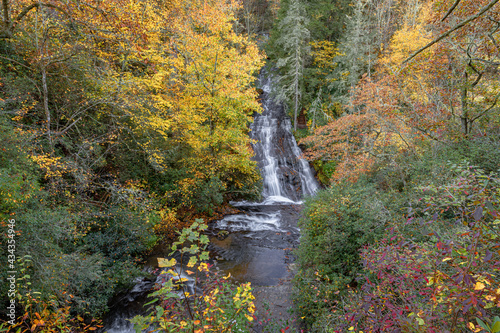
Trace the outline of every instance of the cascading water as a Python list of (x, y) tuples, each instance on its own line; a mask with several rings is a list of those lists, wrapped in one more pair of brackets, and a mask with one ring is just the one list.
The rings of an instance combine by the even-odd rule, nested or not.
[(262, 114), (256, 116), (254, 122), (251, 126), (251, 137), (258, 142), (253, 146), (262, 176), (264, 185), (263, 196), (267, 199), (272, 198), (276, 201), (298, 201), (305, 195), (311, 195), (315, 193), (319, 186), (312, 173), (308, 162), (301, 158), (301, 152), (291, 132), (292, 125), (290, 120), (286, 115), (282, 105), (275, 102), (271, 97), (272, 77), (261, 75), (262, 101), (263, 110)]
[(243, 201), (230, 203), (244, 211), (244, 213), (225, 217), (216, 224), (215, 229), (230, 231), (229, 238), (222, 240), (213, 237), (211, 247), (219, 263), (219, 268), (232, 273), (239, 281), (248, 281), (258, 285), (276, 285), (287, 273), (285, 249), (293, 248), (298, 243), (299, 231), (297, 227), (298, 209), (295, 205), (300, 204), (304, 196), (312, 195), (318, 190), (319, 186), (307, 161), (300, 157), (302, 153), (295, 140), (291, 131), (292, 125), (282, 105), (274, 101), (271, 96), (272, 88), (272, 77), (261, 74), (260, 85), (263, 92), (261, 98), (263, 112), (255, 116), (250, 135), (256, 142), (253, 146), (255, 155), (263, 180), (263, 202), (251, 202)]
[[(178, 274), (174, 276), (167, 272), (170, 269), (157, 269), (155, 280), (143, 279), (138, 279), (135, 285), (132, 289), (116, 298), (114, 302), (115, 306), (111, 308), (110, 312), (105, 323), (105, 327), (99, 332), (106, 333), (136, 333), (133, 324), (128, 320), (139, 314), (144, 315), (145, 310), (143, 306), (149, 300), (148, 296), (152, 291), (155, 286), (161, 286), (169, 279), (177, 280), (182, 279), (186, 282), (182, 282), (189, 294), (194, 294), (197, 290), (194, 279), (184, 272), (182, 267), (176, 266), (171, 268)], [(185, 295), (182, 290), (174, 291), (180, 299), (184, 299)], [(153, 327), (146, 332), (157, 332)], [(150, 272), (154, 271), (149, 267)]]
[[(287, 252), (297, 244), (299, 237), (299, 230), (296, 225), (298, 217), (298, 205), (303, 197), (314, 193), (320, 188), (307, 161), (301, 158), (301, 152), (291, 132), (291, 120), (287, 117), (282, 105), (275, 102), (271, 99), (272, 78), (261, 74), (260, 85), (263, 92), (261, 97), (263, 112), (255, 116), (254, 122), (251, 126), (251, 138), (257, 141), (253, 146), (263, 181), (263, 202), (231, 202), (245, 213), (226, 216), (214, 226), (215, 231), (225, 230), (231, 233), (223, 240), (216, 237), (211, 238), (210, 250), (217, 261), (220, 269), (229, 272), (241, 282), (248, 281), (255, 285), (265, 286), (276, 285), (287, 273)], [(135, 331), (127, 319), (143, 312), (142, 306), (155, 281), (140, 280), (134, 288), (119, 299), (117, 309), (113, 309), (105, 327), (102, 331), (112, 333), (131, 333)]]

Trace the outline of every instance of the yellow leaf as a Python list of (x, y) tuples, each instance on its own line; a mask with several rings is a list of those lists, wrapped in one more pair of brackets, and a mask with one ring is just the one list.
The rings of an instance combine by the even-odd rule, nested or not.
[(485, 284), (484, 284), (481, 282), (477, 282), (475, 285), (474, 290), (478, 290), (479, 291), (484, 289), (485, 288)]
[(175, 258), (173, 258), (169, 260), (162, 258), (157, 258), (158, 262), (158, 267), (162, 268), (165, 267), (170, 267), (174, 266), (177, 262)]

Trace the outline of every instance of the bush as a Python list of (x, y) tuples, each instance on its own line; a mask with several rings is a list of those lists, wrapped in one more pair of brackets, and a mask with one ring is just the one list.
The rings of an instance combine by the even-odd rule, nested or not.
[[(498, 278), (500, 270), (500, 257), (497, 251), (500, 246), (498, 239), (500, 216), (500, 180), (497, 175), (485, 175), (483, 171), (467, 166), (448, 165), (456, 177), (445, 185), (421, 187), (421, 199), (425, 204), (419, 213), (420, 218), (410, 216), (400, 220), (392, 226), (390, 235), (378, 244), (373, 244), (364, 249), (362, 255), (365, 269), (358, 279), (362, 286), (358, 291), (351, 291), (345, 299), (347, 304), (341, 312), (344, 316), (332, 315), (329, 323), (339, 331), (345, 331), (352, 326), (355, 330), (396, 332), (407, 331), (446, 332), (459, 332), (480, 331), (476, 323), (487, 321), (500, 313), (498, 302), (500, 282)], [(428, 241), (418, 242), (400, 233), (401, 225), (417, 224)]]
[(475, 165), (483, 169), (487, 173), (500, 171), (500, 140), (498, 136), (491, 135), (486, 137), (476, 137), (472, 139), (461, 142), (454, 147), (473, 165)]
[(344, 293), (360, 269), (359, 251), (364, 245), (375, 242), (384, 232), (387, 216), (383, 216), (383, 209), (372, 184), (364, 181), (354, 185), (336, 186), (318, 193), (315, 197), (308, 199), (305, 205), (304, 217), (299, 223), (302, 235), (298, 252), (298, 259), (299, 269), (294, 281), (295, 289), (294, 300), (301, 317), (305, 317), (308, 324), (312, 324), (321, 314), (338, 299), (338, 295)]

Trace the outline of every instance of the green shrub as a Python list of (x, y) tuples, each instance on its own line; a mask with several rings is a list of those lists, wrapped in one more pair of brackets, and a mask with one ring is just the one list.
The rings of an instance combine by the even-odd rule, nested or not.
[[(384, 244), (379, 243), (382, 235), (387, 242), (402, 238), (418, 247), (426, 248), (438, 242), (437, 236), (447, 238), (451, 235), (463, 233), (463, 226), (455, 226), (459, 211), (446, 205), (431, 209), (430, 204), (451, 194), (445, 189), (450, 184), (454, 184), (471, 195), (475, 190), (465, 188), (465, 171), (456, 165), (470, 166), (475, 165), (481, 168), (472, 168), (480, 174), (494, 171), (500, 164), (498, 144), (493, 138), (475, 138), (468, 141), (427, 144), (420, 147), (413, 153), (400, 154), (390, 161), (380, 161), (376, 168), (354, 185), (343, 184), (322, 192), (307, 201), (301, 226), (303, 236), (298, 253), (300, 268), (295, 278), (295, 299), (299, 312), (313, 332), (333, 332), (333, 324), (343, 321), (346, 309), (363, 303), (363, 295), (358, 294), (366, 279), (376, 284), (379, 279), (362, 266), (359, 250), (365, 248), (364, 255), (381, 250)], [(418, 223), (407, 223), (410, 211), (415, 219), (428, 220), (438, 211), (441, 223), (434, 223), (432, 231)], [(468, 196), (464, 194), (460, 200), (471, 203)], [(485, 189), (484, 184), (475, 189)], [(383, 274), (392, 274), (389, 270)], [(346, 288), (347, 284), (355, 288)]]
[(294, 280), (295, 288), (294, 299), (301, 317), (305, 317), (307, 323), (311, 324), (337, 297), (353, 280), (361, 266), (359, 259), (359, 250), (365, 245), (372, 243), (382, 235), (388, 216), (383, 216), (383, 204), (379, 201), (377, 192), (372, 184), (365, 181), (353, 185), (336, 186), (320, 192), (314, 197), (309, 199), (305, 204), (304, 217), (299, 224), (302, 235), (298, 253), (299, 270)]
[(333, 161), (329, 161), (325, 162), (321, 160), (317, 160), (312, 163), (314, 168), (317, 173), (317, 176), (321, 183), (325, 185), (329, 185), (331, 183), (331, 179), (336, 167), (337, 163), (337, 162)]
[(500, 170), (500, 140), (498, 136), (489, 136), (485, 137), (477, 137), (467, 141), (463, 141), (455, 145), (455, 148), (472, 164), (484, 169), (486, 173), (492, 172), (496, 172)]
[(81, 217), (86, 220), (85, 224), (89, 230), (82, 239), (85, 249), (91, 253), (101, 253), (111, 260), (124, 260), (138, 254), (142, 253), (150, 248), (155, 244), (156, 238), (152, 232), (152, 225), (145, 223), (145, 216), (141, 213), (130, 211), (125, 208), (111, 207), (104, 213), (93, 211), (89, 211)]

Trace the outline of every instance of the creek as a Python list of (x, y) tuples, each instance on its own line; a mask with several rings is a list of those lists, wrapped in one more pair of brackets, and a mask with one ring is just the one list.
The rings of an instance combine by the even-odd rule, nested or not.
[[(253, 146), (255, 155), (263, 180), (263, 202), (230, 202), (242, 212), (227, 216), (212, 225), (211, 230), (214, 235), (224, 231), (229, 232), (226, 238), (211, 237), (209, 249), (219, 268), (227, 273), (231, 274), (237, 282), (251, 282), (253, 286), (276, 286), (289, 275), (288, 265), (292, 259), (291, 250), (297, 246), (300, 234), (297, 222), (303, 197), (315, 194), (319, 187), (308, 162), (301, 158), (301, 152), (291, 131), (291, 121), (286, 115), (283, 105), (275, 102), (271, 97), (272, 77), (264, 73), (260, 75), (261, 99), (263, 113), (255, 115), (250, 134), (256, 142)], [(130, 333), (135, 332), (127, 319), (143, 311), (142, 306), (155, 281), (141, 280), (129, 292), (119, 296), (111, 310), (103, 330), (109, 333)]]

